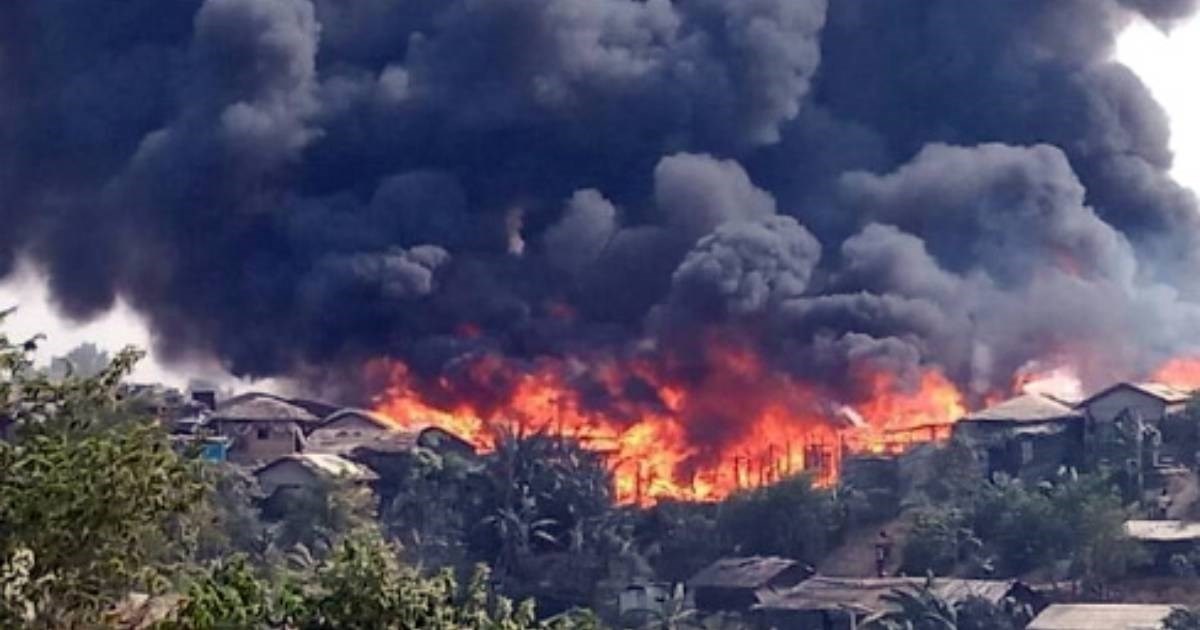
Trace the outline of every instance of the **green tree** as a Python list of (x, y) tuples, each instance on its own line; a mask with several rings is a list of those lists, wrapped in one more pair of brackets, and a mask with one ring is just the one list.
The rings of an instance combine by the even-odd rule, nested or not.
[(592, 552), (604, 547), (621, 546), (621, 520), (614, 511), (611, 476), (599, 456), (570, 441), (538, 435), (524, 438), (503, 437), (485, 461), (483, 475), (484, 487), (479, 492), (470, 544), (478, 557), (493, 564), (500, 571), (506, 571), (532, 553), (549, 551)]
[(578, 612), (541, 622), (536, 621), (532, 601), (517, 605), (490, 592), (487, 568), (479, 567), (469, 582), (461, 588), (449, 570), (427, 577), (399, 563), (396, 551), (372, 530), (347, 537), (306, 583), (288, 582), (273, 586), (255, 575), (242, 560), (214, 565), (212, 571), (194, 582), (174, 618), (162, 624), (163, 630), (215, 630), (234, 627), (247, 629), (285, 627), (313, 630), (355, 629), (390, 630), (501, 630), (599, 628), (594, 616)]
[(725, 501), (719, 508), (717, 523), (719, 535), (726, 549), (743, 554), (779, 555), (804, 561), (813, 565), (823, 558), (830, 546), (832, 536), (838, 523), (835, 501), (829, 492), (815, 488), (808, 476), (800, 475), (783, 480), (773, 485), (737, 493)]
[(370, 490), (344, 480), (335, 478), (323, 478), (311, 487), (285, 489), (269, 499), (269, 505), (263, 512), (273, 522), (270, 527), (270, 540), (277, 550), (285, 552), (301, 549), (317, 558), (323, 558), (351, 533), (366, 528), (377, 527), (375, 499)]
[(863, 624), (864, 630), (1018, 630), (1026, 625), (1031, 617), (1029, 609), (1010, 600), (996, 604), (978, 597), (969, 597), (956, 602), (949, 602), (937, 593), (935, 579), (929, 578), (923, 584), (903, 587), (883, 596), (882, 600), (889, 609), (869, 617)]
[(145, 419), (135, 417), (118, 401), (116, 386), (139, 357), (134, 351), (121, 352), (100, 374), (86, 378), (73, 376), (56, 383), (30, 369), (33, 343), (16, 345), (0, 335), (0, 416), (15, 422), (16, 436), (0, 445), (0, 568), (17, 578), (18, 594), (0, 600), (0, 626), (65, 627), (93, 625), (104, 610), (134, 587), (151, 588), (173, 569), (160, 563), (162, 545), (171, 540), (171, 519), (187, 513), (205, 490), (194, 464), (180, 458), (171, 448), (165, 433)]

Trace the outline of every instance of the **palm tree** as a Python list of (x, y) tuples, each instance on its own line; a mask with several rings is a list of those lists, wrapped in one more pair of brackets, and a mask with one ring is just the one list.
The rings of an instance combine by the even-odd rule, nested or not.
[(872, 615), (865, 620), (863, 628), (870, 630), (958, 630), (958, 611), (956, 607), (945, 600), (933, 590), (933, 580), (931, 576), (920, 586), (909, 586), (900, 588), (883, 596), (882, 600), (889, 605), (890, 610)]

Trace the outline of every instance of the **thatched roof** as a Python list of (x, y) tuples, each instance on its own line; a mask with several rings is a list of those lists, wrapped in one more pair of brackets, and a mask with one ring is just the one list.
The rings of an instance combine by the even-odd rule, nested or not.
[[(778, 591), (766, 591), (761, 594), (762, 601), (755, 609), (800, 611), (809, 610), (844, 610), (862, 614), (870, 614), (887, 610), (890, 606), (883, 597), (900, 589), (919, 587), (926, 582), (926, 578), (883, 578), (855, 579), (814, 576), (792, 588)], [(974, 597), (978, 597), (994, 603), (999, 602), (1011, 592), (1015, 582), (1010, 580), (972, 580), (947, 578), (933, 580), (930, 589), (946, 601), (954, 603)]]
[(275, 395), (263, 393), (248, 393), (231, 398), (219, 404), (212, 416), (212, 420), (218, 422), (293, 422), (303, 424), (315, 423), (319, 421), (317, 417), (303, 408)]
[(767, 585), (783, 572), (801, 567), (799, 562), (786, 558), (770, 556), (756, 556), (754, 557), (722, 558), (701, 570), (687, 582), (691, 588), (743, 588), (756, 589)]

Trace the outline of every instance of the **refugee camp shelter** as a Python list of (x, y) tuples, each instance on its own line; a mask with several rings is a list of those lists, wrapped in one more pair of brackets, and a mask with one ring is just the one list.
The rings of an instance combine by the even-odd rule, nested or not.
[(755, 618), (762, 627), (808, 630), (853, 630), (868, 616), (890, 610), (892, 606), (886, 598), (899, 590), (920, 588), (928, 582), (930, 590), (952, 605), (976, 597), (997, 604), (1009, 597), (1035, 607), (1041, 602), (1033, 591), (1020, 582), (1009, 580), (934, 579), (931, 583), (925, 578), (877, 578), (863, 579), (814, 576), (791, 588), (765, 592), (761, 594), (762, 601), (753, 608)]
[(375, 487), (381, 501), (387, 503), (412, 480), (414, 467), (425, 463), (441, 466), (446, 457), (455, 457), (465, 461), (474, 461), (476, 453), (471, 444), (438, 427), (397, 428), (392, 421), (369, 412), (358, 410), (346, 410), (333, 415), (309, 435), (306, 441), (305, 452), (335, 455), (368, 467), (381, 477)]
[(1159, 383), (1138, 383), (1122, 382), (1111, 386), (1091, 396), (1080, 403), (1078, 407), (1092, 424), (1102, 424), (1111, 423), (1124, 416), (1153, 424), (1157, 423), (1170, 414), (1182, 411), (1191, 397), (1192, 393)]
[(227, 458), (235, 463), (271, 462), (283, 456), (303, 451), (305, 432), (317, 424), (320, 420), (307, 410), (280, 397), (264, 393), (250, 393), (234, 397), (218, 405), (208, 423), (219, 434), (231, 439)]
[(1167, 574), (1171, 572), (1171, 556), (1176, 555), (1188, 556), (1193, 552), (1200, 548), (1200, 522), (1191, 522), (1175, 520), (1129, 520), (1123, 526), (1128, 536), (1142, 545), (1152, 560), (1151, 567), (1155, 573)]
[(1161, 630), (1164, 621), (1170, 614), (1174, 607), (1170, 605), (1150, 604), (1055, 604), (1046, 608), (1027, 626), (1027, 630)]
[(377, 480), (378, 476), (367, 467), (336, 455), (306, 452), (286, 455), (257, 470), (255, 474), (265, 495), (270, 496), (281, 490), (312, 488), (319, 486), (323, 482), (334, 480), (342, 480), (358, 484), (364, 484)]
[(1084, 415), (1064, 402), (1047, 395), (1036, 393), (1026, 393), (968, 415), (954, 426), (954, 437), (964, 442), (976, 452), (982, 468), (989, 477), (997, 473), (1004, 473), (1010, 476), (1043, 476), (1053, 472), (1063, 465), (1078, 465), (1083, 455)]
[(709, 611), (746, 611), (760, 602), (760, 591), (767, 589), (782, 589), (796, 585), (813, 573), (812, 569), (797, 561), (776, 556), (756, 556), (723, 558), (702, 569), (687, 582), (693, 594), (695, 606), (699, 609)]

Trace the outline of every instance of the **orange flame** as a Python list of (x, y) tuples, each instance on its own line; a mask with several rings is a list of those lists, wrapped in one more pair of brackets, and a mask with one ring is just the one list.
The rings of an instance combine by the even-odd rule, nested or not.
[(491, 449), (501, 430), (521, 435), (540, 433), (576, 440), (587, 449), (601, 453), (613, 475), (617, 501), (645, 505), (664, 499), (706, 501), (722, 499), (739, 489), (767, 484), (801, 472), (811, 473), (819, 484), (833, 484), (847, 451), (896, 452), (908, 443), (948, 437), (950, 425), (965, 413), (961, 394), (938, 370), (926, 371), (913, 388), (889, 373), (861, 369), (869, 395), (855, 406), (838, 408), (827, 391), (770, 370), (756, 354), (732, 344), (710, 343), (703, 376), (689, 380), (674, 374), (673, 366), (641, 359), (577, 361), (546, 359), (520, 366), (491, 355), (472, 360), (461, 375), (423, 383), (402, 363), (385, 359), (370, 364), (371, 376), (387, 383), (375, 403), (376, 410), (403, 427), (437, 426), (465, 438), (483, 451)]
[(1153, 380), (1183, 390), (1200, 390), (1200, 357), (1178, 357), (1167, 361), (1154, 372), (1152, 376)]

